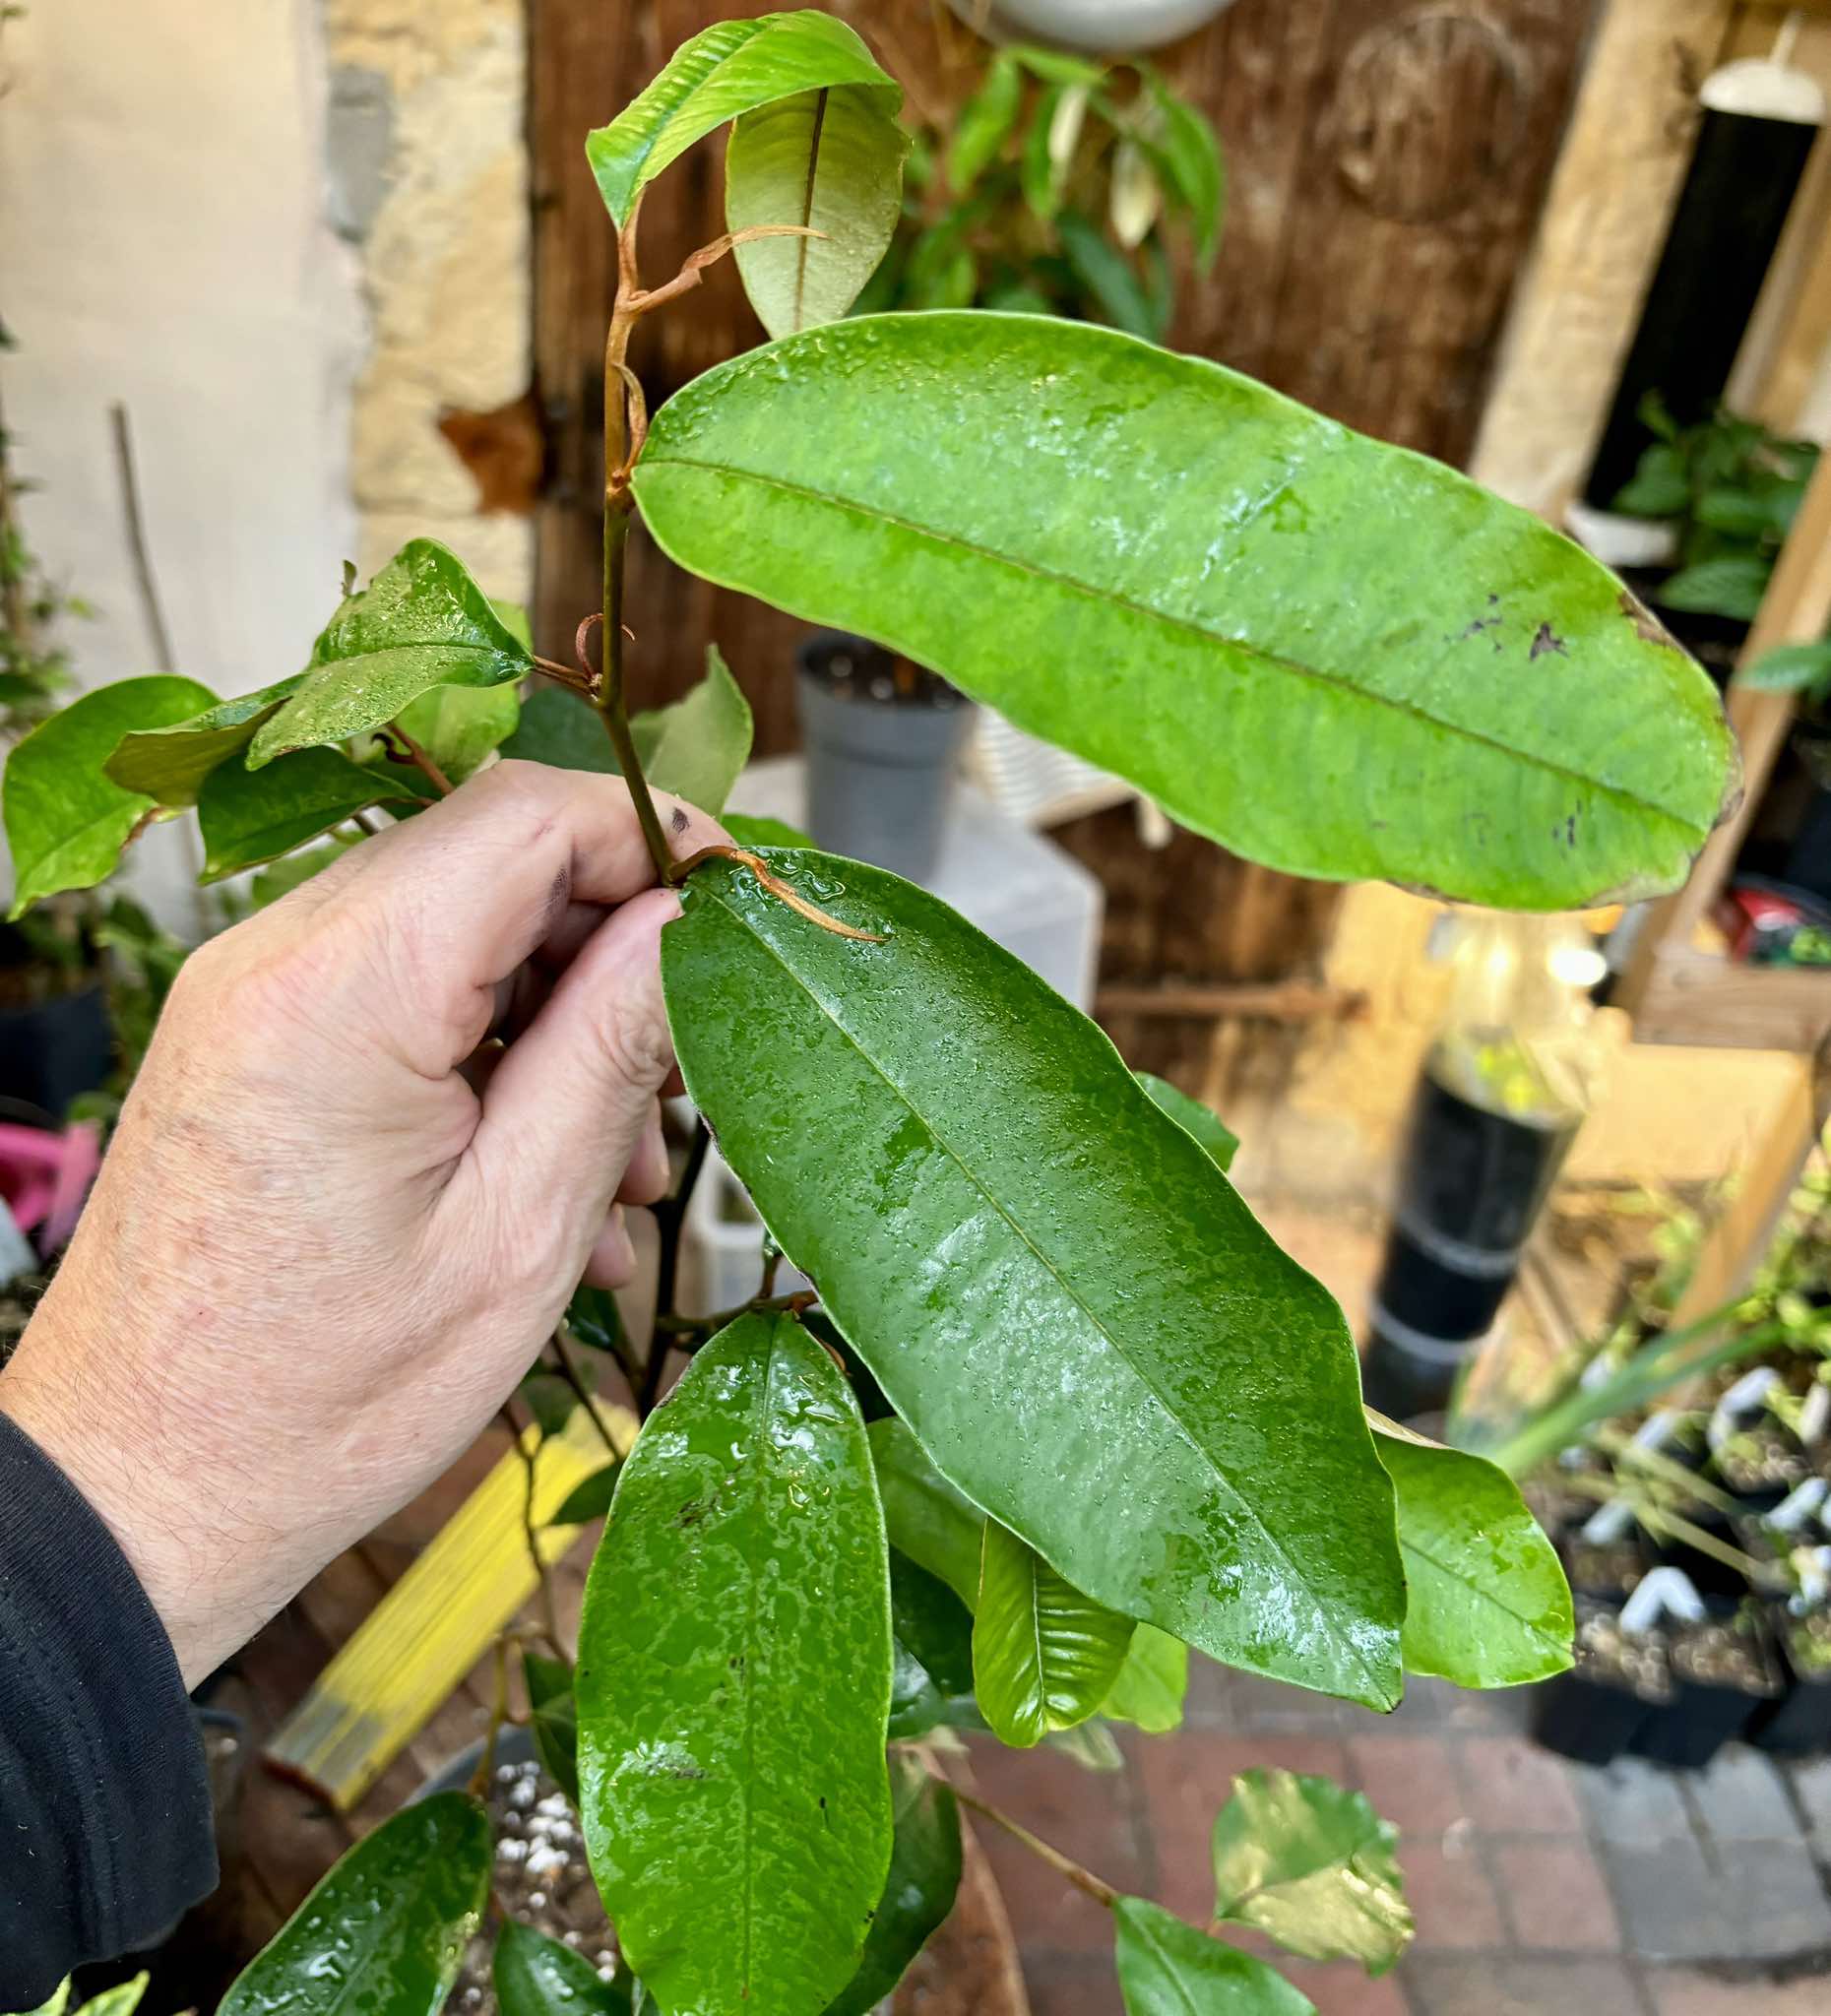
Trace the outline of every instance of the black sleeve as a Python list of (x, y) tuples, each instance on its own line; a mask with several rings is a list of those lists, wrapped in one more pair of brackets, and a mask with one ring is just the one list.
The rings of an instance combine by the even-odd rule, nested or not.
[(174, 1654), (163, 1627), (112, 1535), (61, 1470), (5, 1415), (0, 1413), (0, 2010), (34, 2009), (75, 1966), (151, 1944), (218, 1880), (211, 1804), (202, 1745)]

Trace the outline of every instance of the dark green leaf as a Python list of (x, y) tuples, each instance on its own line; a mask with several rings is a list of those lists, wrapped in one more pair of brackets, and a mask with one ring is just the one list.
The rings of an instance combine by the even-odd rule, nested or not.
[(874, 91), (886, 116), (894, 116), (901, 102), (901, 89), (882, 71), (854, 32), (827, 14), (812, 9), (719, 23), (682, 44), (655, 80), (612, 122), (590, 133), (585, 150), (603, 199), (619, 228), (626, 222), (639, 191), (691, 146), (727, 121), (789, 96), (822, 88), (856, 87)]
[(1149, 1624), (1138, 1624), (1121, 1668), (1102, 1707), (1103, 1715), (1132, 1724), (1148, 1734), (1163, 1734), (1177, 1729), (1182, 1722), (1188, 1675), (1189, 1649), (1186, 1645)]
[(531, 1706), (537, 1708), (560, 1699), (570, 1692), (573, 1684), (572, 1669), (565, 1661), (528, 1652), (523, 1659), (524, 1676)]
[(491, 1827), (482, 1805), (463, 1793), (441, 1793), (405, 1807), (342, 1857), (229, 1989), (217, 2016), (346, 2016), (356, 2007), (375, 2016), (434, 2016), (442, 2008), (468, 1942), (482, 1915), (491, 1869)]
[(230, 760), (205, 778), (196, 806), (205, 854), (202, 881), (210, 882), (270, 861), (325, 834), (366, 808), (392, 800), (417, 804), (422, 798), (381, 771), (354, 763), (335, 749), (317, 748), (300, 751), (255, 773)]
[(1225, 1172), (1230, 1166), (1238, 1147), (1238, 1139), (1211, 1109), (1161, 1078), (1145, 1072), (1136, 1072), (1134, 1077), (1150, 1099), (1197, 1141)]
[(978, 1600), (984, 1516), (936, 1469), (904, 1421), (893, 1418), (871, 1422), (868, 1433), (888, 1536), (893, 1546), (951, 1589), (970, 1611)]
[(345, 600), (317, 640), (301, 686), (257, 729), (245, 760), (253, 770), (298, 748), (339, 743), (391, 722), (418, 695), (441, 683), (483, 689), (516, 680), (532, 668), (528, 651), (507, 627), (455, 554), (433, 539), (411, 539), (363, 592)]
[(1773, 561), (1765, 556), (1742, 553), (1728, 553), (1684, 567), (1667, 578), (1658, 589), (1656, 598), (1664, 606), (1679, 610), (1715, 614), (1751, 623), (1758, 612), (1772, 573)]
[(984, 1719), (1002, 1741), (1015, 1747), (1033, 1747), (1047, 1731), (1072, 1728), (1096, 1714), (1116, 1679), (1134, 1631), (1133, 1621), (1098, 1605), (1064, 1582), (1029, 1544), (992, 1519), (984, 1523), (980, 1588), (973, 1627), (974, 1691)]
[(674, 704), (634, 717), (630, 728), (643, 771), (652, 787), (683, 798), (716, 816), (748, 759), (752, 738), (752, 712), (716, 646), (708, 646), (706, 676)]
[(1690, 502), (1690, 486), (1686, 461), (1677, 447), (1658, 442), (1642, 453), (1632, 479), (1616, 493), (1610, 508), (1615, 512), (1648, 519), (1673, 518), (1685, 512)]
[(570, 1385), (558, 1374), (544, 1368), (537, 1368), (524, 1375), (517, 1388), (518, 1394), (527, 1406), (543, 1437), (556, 1436), (564, 1429), (577, 1403), (577, 1398)]
[(125, 735), (104, 766), (109, 777), (125, 788), (145, 793), (163, 806), (195, 804), (206, 776), (246, 747), (262, 724), (301, 684), (305, 675), (298, 672), (251, 694), (222, 702), (168, 727), (139, 730)]
[(1374, 1446), (1397, 1490), (1399, 1539), (1410, 1596), (1402, 1642), (1404, 1662), (1409, 1671), (1441, 1676), (1467, 1687), (1496, 1687), (1545, 1678), (1571, 1666), (1574, 1623), (1570, 1591), (1555, 1552), (1507, 1475), (1484, 1458), (1426, 1441), (1378, 1417)]
[(965, 102), (957, 117), (947, 156), (948, 183), (957, 196), (968, 195), (986, 166), (995, 158), (1014, 130), (1022, 103), (1023, 84), (1020, 68), (1011, 50), (1000, 50), (993, 58), (978, 91)]
[(865, 2016), (890, 1994), (923, 1945), (952, 1910), (961, 1874), (962, 1847), (957, 1803), (952, 1788), (934, 1778), (913, 1757), (894, 1753), (890, 1761), (895, 1834), (889, 1872), (856, 1974), (828, 2009), (825, 2016)]
[(720, 820), (737, 845), (752, 850), (777, 847), (804, 848), (813, 845), (809, 837), (783, 821), (769, 817), (723, 812)]
[(155, 802), (147, 793), (122, 788), (102, 768), (125, 734), (180, 721), (214, 700), (208, 689), (186, 678), (158, 675), (117, 682), (85, 695), (24, 735), (7, 757), (4, 775), (4, 826), (16, 879), (11, 916), (17, 918), (32, 902), (61, 891), (94, 887), (113, 871), (130, 834)]
[(1234, 1778), (1232, 1796), (1217, 1817), (1212, 1843), (1217, 1888), (1216, 1918), (1253, 1926), (1294, 1953), (1313, 1959), (1356, 1958), (1374, 1976), (1395, 1964), (1413, 1934), (1413, 1919), (1405, 1900), (1402, 1872), (1393, 1853), (1398, 1831), (1381, 1819), (1366, 1798), (1322, 1777), (1254, 1768)]
[(565, 1662), (527, 1652), (524, 1656), (524, 1673), (531, 1709), (530, 1730), (541, 1767), (575, 1804), (579, 1801), (577, 1718), (573, 1691), (573, 1672)]
[(1204, 268), (1211, 264), (1218, 246), (1226, 199), (1226, 165), (1213, 126), (1191, 105), (1174, 93), (1155, 66), (1140, 65), (1154, 113), (1149, 134), (1172, 191), (1189, 212), (1195, 228), (1197, 256)]
[(1812, 643), (1778, 646), (1769, 650), (1739, 674), (1740, 683), (1759, 690), (1782, 691), (1816, 691), (1831, 682), (1831, 639)]
[(1778, 519), (1773, 499), (1754, 490), (1718, 486), (1701, 491), (1694, 508), (1697, 521), (1713, 530), (1743, 539), (1780, 538), (1786, 530), (1785, 524)]
[(583, 1285), (575, 1292), (568, 1306), (565, 1321), (567, 1329), (579, 1344), (609, 1354), (620, 1361), (627, 1348), (627, 1340), (620, 1309), (612, 1292)]
[(498, 1932), (492, 1963), (492, 1980), (499, 2016), (631, 2016), (632, 1998), (627, 1979), (606, 1984), (584, 1954), (509, 1918)]
[(594, 1871), (630, 1964), (666, 2010), (820, 2010), (852, 1977), (889, 1863), (891, 1812), (883, 1747), (890, 1692), (891, 1642), (884, 1531), (864, 1429), (845, 1381), (824, 1351), (790, 1316), (743, 1316), (702, 1349), (629, 1456), (588, 1584), (578, 1671), (582, 1809)]
[(972, 1614), (944, 1581), (917, 1566), (894, 1546), (889, 1554), (894, 1660), (892, 1698), (888, 1733), (894, 1739), (907, 1739), (941, 1725), (977, 1724), (980, 1719), (972, 1700)]
[[(1143, 1095), (1102, 1033), (1033, 974), (925, 892), (874, 868), (813, 852), (777, 852), (771, 865), (881, 945), (845, 940), (794, 914), (738, 866), (709, 862), (684, 889), (685, 915), (663, 935), (663, 979), (685, 1083), (784, 1251), (819, 1285), (823, 1303), (943, 1475), (1031, 1544), (1078, 1591), (1237, 1665), (1386, 1707), (1397, 1698), (1404, 1597), (1390, 1492), (1360, 1413), (1356, 1354), (1339, 1310), (1318, 1284), (1277, 1250), (1201, 1147)], [(905, 1446), (894, 1422), (871, 1430), (897, 1544), (967, 1597), (949, 1551), (927, 1556), (902, 1519), (884, 1458)]]
[(599, 712), (585, 697), (557, 686), (540, 685), (522, 703), (518, 726), (500, 747), (503, 757), (543, 763), (550, 766), (609, 775), (621, 774)]
[(733, 249), (746, 293), (770, 336), (781, 336), (846, 315), (885, 253), (900, 220), (903, 161), (910, 142), (881, 90), (841, 87), (802, 92), (741, 116), (733, 127), (726, 153), (726, 224), (734, 232), (760, 225), (792, 224), (818, 231), (820, 237), (781, 236), (740, 244)]
[(1074, 210), (1063, 210), (1055, 221), (1063, 251), (1103, 318), (1112, 326), (1148, 342), (1156, 340), (1156, 317), (1138, 276), (1125, 256), (1109, 242), (1094, 223)]
[(610, 1506), (620, 1466), (611, 1462), (591, 1475), (577, 1484), (553, 1514), (549, 1523), (560, 1526), (584, 1524), (604, 1515)]
[(254, 910), (263, 909), (308, 881), (347, 851), (350, 846), (359, 844), (356, 836), (333, 835), (329, 840), (315, 847), (304, 849), (260, 870), (252, 880), (249, 893)]
[(1113, 1908), (1116, 1964), (1126, 2016), (1317, 2016), (1313, 2004), (1268, 1965), (1190, 1926), (1154, 1903), (1136, 1898), (1120, 1898)]
[(423, 748), (452, 783), (465, 782), (514, 731), (520, 716), (520, 699), (513, 683), (483, 688), (444, 684), (433, 687), (409, 703), (396, 718), (401, 728)]
[[(1599, 566), (1549, 528), (1438, 464), (1359, 437), (1211, 362), (1173, 355), (1083, 324), (966, 313), (853, 319), (770, 346), (694, 380), (657, 414), (634, 482), (651, 531), (679, 563), (819, 623), (860, 631), (928, 665), (1027, 728), (1135, 782), (1180, 822), (1250, 857), (1314, 877), (1378, 876), (1502, 907), (1558, 908), (1674, 886), (1718, 816), (1730, 778), (1732, 745), (1714, 686)], [(1130, 527), (1125, 538), (1089, 539), (1092, 523)]]

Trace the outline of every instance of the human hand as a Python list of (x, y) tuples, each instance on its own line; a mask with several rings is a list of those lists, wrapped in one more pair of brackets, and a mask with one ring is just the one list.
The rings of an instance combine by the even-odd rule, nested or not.
[[(628, 1280), (634, 1255), (617, 1202), (655, 1202), (667, 1183), (657, 1100), (674, 1067), (659, 974), (659, 935), (679, 903), (656, 882), (625, 786), (616, 779), (506, 761), (424, 813), (362, 845), (279, 903), (200, 949), (182, 969), (68, 1255), (0, 1381), (0, 1404), (65, 1470), (115, 1534), (169, 1632), (188, 1686), (243, 1642), (323, 1564), (432, 1481), (475, 1437), (550, 1333), (582, 1275), (606, 1288)], [(703, 812), (661, 797), (679, 856), (726, 838)], [(475, 1054), (493, 1028), (509, 1039), (500, 1056)]]

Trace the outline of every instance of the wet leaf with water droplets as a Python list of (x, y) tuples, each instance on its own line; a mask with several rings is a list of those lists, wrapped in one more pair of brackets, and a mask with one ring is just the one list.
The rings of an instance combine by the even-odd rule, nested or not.
[[(1035, 1547), (1077, 1591), (1233, 1664), (1383, 1707), (1397, 1700), (1404, 1597), (1390, 1486), (1361, 1415), (1355, 1349), (1337, 1305), (1258, 1226), (1207, 1153), (1139, 1089), (1105, 1036), (1027, 968), (919, 888), (864, 864), (783, 850), (773, 860), (846, 923), (889, 935), (879, 946), (840, 938), (795, 914), (736, 865), (714, 860), (696, 872), (663, 940), (663, 984), (686, 1086), (786, 1254), (818, 1285), (824, 1304), (943, 1478)], [(896, 1544), (952, 1581), (947, 1555), (924, 1560), (904, 1531)], [(894, 1423), (871, 1430), (881, 1468)]]
[[(862, 633), (936, 670), (1026, 728), (1134, 782), (1179, 822), (1253, 859), (1305, 876), (1388, 879), (1504, 908), (1558, 909), (1675, 887), (1722, 810), (1735, 761), (1720, 698), (1706, 675), (1630, 601), (1610, 574), (1546, 524), (1443, 466), (1359, 436), (1213, 362), (1171, 354), (1088, 323), (949, 310), (856, 318), (789, 337), (695, 378), (657, 412), (633, 479), (645, 522), (674, 561), (806, 619)], [(1547, 624), (1560, 648), (1534, 648)]]
[(665, 2010), (776, 2011), (782, 2016), (816, 2016), (854, 1974), (890, 1858), (892, 1827), (884, 1744), (892, 1676), (885, 1536), (864, 1429), (849, 1387), (825, 1351), (792, 1317), (749, 1314), (704, 1346), (624, 1462), (611, 1516), (589, 1577), (577, 1667), (582, 1810), (593, 1869), (630, 1963)]
[(957, 1800), (951, 1787), (930, 1775), (915, 1757), (898, 1752), (889, 1759), (893, 1791), (894, 1844), (884, 1890), (870, 1927), (857, 1973), (828, 2009), (825, 2016), (865, 2016), (891, 1993), (914, 1959), (953, 1907), (962, 1869), (962, 1844)]
[(238, 1978), (220, 2006), (218, 2016), (437, 2016), (452, 1985), (466, 1945), (481, 1918), (490, 1875), (491, 1834), (485, 1809), (467, 1794), (442, 1793), (407, 1806), (350, 1849), (316, 1885), (294, 1915)]
[(1133, 1635), (1134, 1622), (1091, 1601), (1060, 1578), (1029, 1544), (994, 1520), (984, 1522), (979, 1598), (974, 1619), (973, 1646), (975, 1694), (985, 1720), (1002, 1741), (1015, 1747), (1033, 1747), (1048, 1731), (1070, 1729), (1094, 1716), (1117, 1677)]
[(1318, 2016), (1313, 2004), (1270, 1966), (1193, 1927), (1148, 1900), (1125, 1897), (1114, 1904), (1115, 1957), (1126, 2016)]
[(492, 1982), (500, 2016), (632, 2016), (633, 1993), (631, 1980), (621, 1969), (611, 1982), (602, 1981), (592, 1961), (566, 1945), (511, 1919), (502, 1923), (492, 1959)]

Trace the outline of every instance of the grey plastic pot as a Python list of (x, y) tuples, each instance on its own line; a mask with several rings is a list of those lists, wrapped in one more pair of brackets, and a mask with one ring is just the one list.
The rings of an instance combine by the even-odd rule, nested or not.
[(796, 695), (806, 762), (807, 817), (811, 837), (823, 850), (867, 861), (918, 882), (932, 873), (937, 860), (959, 755), (974, 715), (972, 705), (948, 689), (939, 705), (933, 697), (934, 682), (925, 676), (916, 698), (893, 697), (892, 655), (865, 640), (835, 632), (816, 632), (799, 648)]

